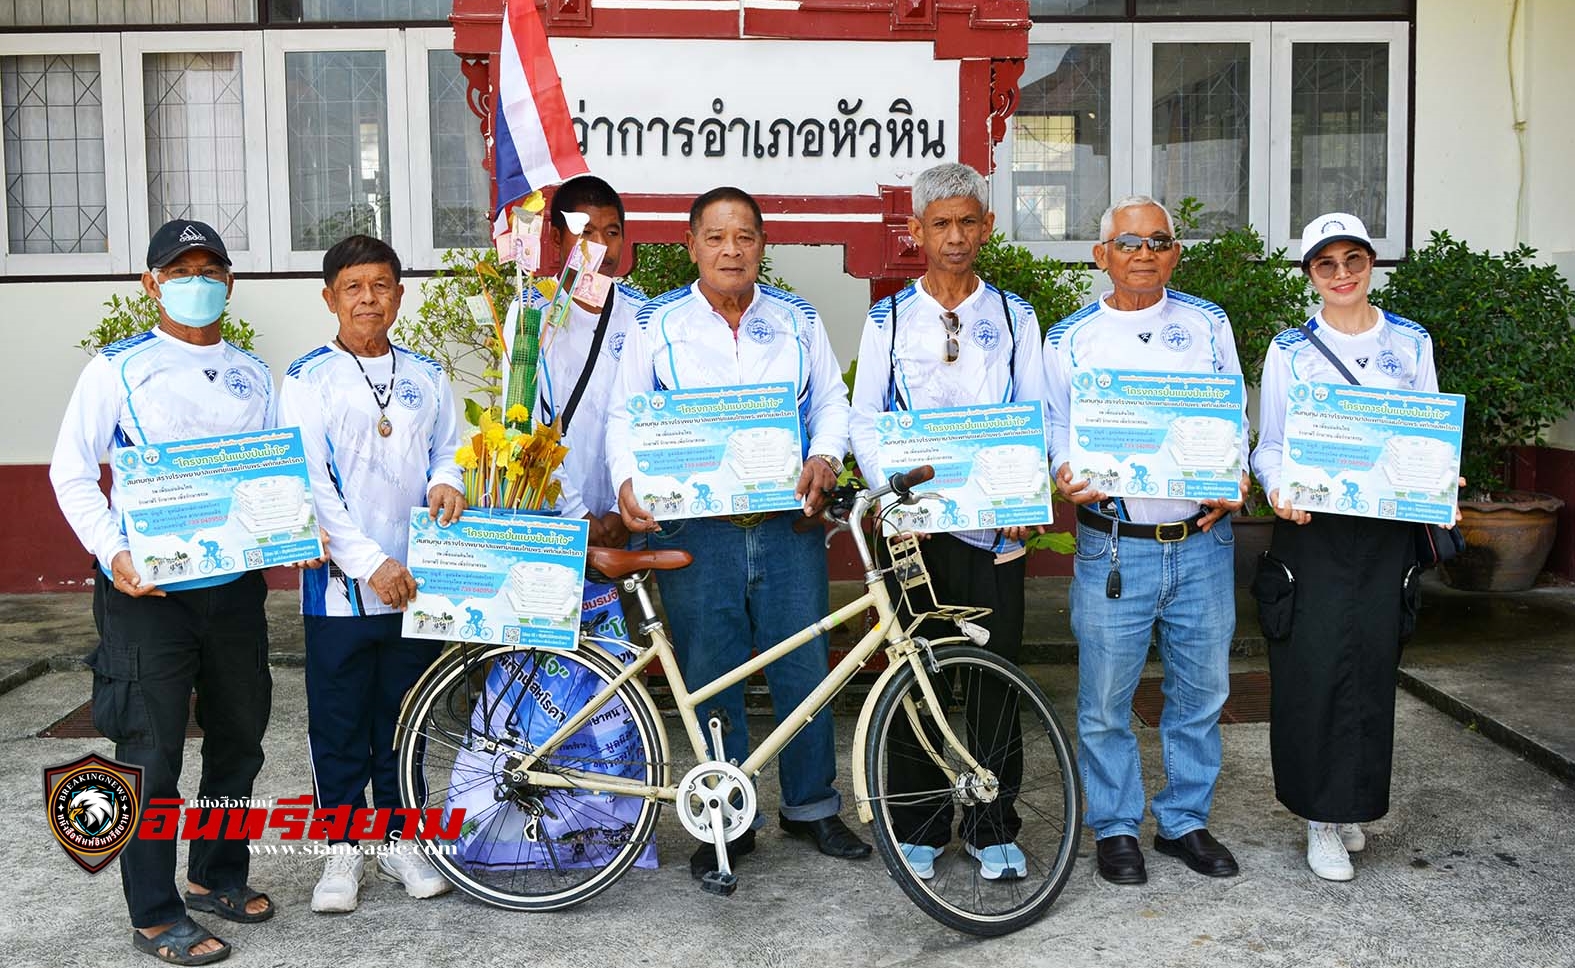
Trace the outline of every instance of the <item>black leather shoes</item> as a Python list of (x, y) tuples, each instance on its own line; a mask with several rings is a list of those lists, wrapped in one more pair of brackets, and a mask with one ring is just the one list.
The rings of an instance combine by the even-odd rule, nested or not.
[(789, 834), (813, 840), (821, 853), (833, 857), (845, 859), (861, 859), (869, 857), (872, 851), (871, 846), (863, 841), (836, 815), (809, 821), (791, 820), (779, 814), (779, 825)]
[(1158, 852), (1182, 859), (1194, 872), (1213, 877), (1228, 877), (1237, 875), (1240, 871), (1237, 862), (1229, 850), (1217, 841), (1206, 829), (1200, 828), (1173, 840), (1155, 834), (1154, 847)]
[(1147, 879), (1145, 862), (1136, 836), (1119, 835), (1096, 840), (1096, 856), (1098, 873), (1106, 880), (1117, 885), (1140, 885), (1146, 883)]
[[(692, 877), (697, 880), (702, 879), (707, 873), (716, 870), (716, 852), (713, 844), (702, 844), (690, 858), (690, 869)], [(729, 866), (736, 869), (738, 859), (753, 852), (756, 847), (756, 833), (752, 829), (744, 832), (738, 839), (727, 844)]]

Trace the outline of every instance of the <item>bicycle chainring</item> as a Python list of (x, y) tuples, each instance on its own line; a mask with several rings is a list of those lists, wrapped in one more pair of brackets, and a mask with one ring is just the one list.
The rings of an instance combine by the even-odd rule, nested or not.
[(685, 830), (702, 842), (713, 843), (713, 823), (709, 804), (714, 800), (719, 804), (725, 838), (730, 843), (748, 830), (757, 812), (756, 790), (749, 777), (733, 764), (708, 760), (692, 768), (679, 783), (675, 810)]

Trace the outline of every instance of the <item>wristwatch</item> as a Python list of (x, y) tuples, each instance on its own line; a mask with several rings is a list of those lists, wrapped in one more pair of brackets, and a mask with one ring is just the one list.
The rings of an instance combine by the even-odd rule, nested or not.
[(812, 454), (811, 458), (818, 458), (824, 461), (834, 474), (840, 476), (844, 468), (843, 461), (826, 454)]

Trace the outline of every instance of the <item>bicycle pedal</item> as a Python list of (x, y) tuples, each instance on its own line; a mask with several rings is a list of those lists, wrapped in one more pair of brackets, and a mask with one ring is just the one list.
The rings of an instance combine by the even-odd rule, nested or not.
[(738, 883), (737, 875), (718, 871), (707, 871), (701, 879), (700, 884), (703, 891), (713, 895), (725, 897), (733, 895), (736, 891)]

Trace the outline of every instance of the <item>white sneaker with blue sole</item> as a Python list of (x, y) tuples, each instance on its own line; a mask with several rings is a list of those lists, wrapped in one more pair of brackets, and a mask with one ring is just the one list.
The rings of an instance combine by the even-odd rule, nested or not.
[(934, 862), (942, 852), (942, 848), (938, 848), (924, 845), (899, 844), (903, 856), (912, 870), (920, 879), (928, 880), (934, 877)]
[(1023, 853), (1014, 842), (981, 848), (967, 845), (968, 854), (980, 861), (981, 869), (981, 876), (988, 880), (1017, 880), (1027, 877), (1026, 859)]

